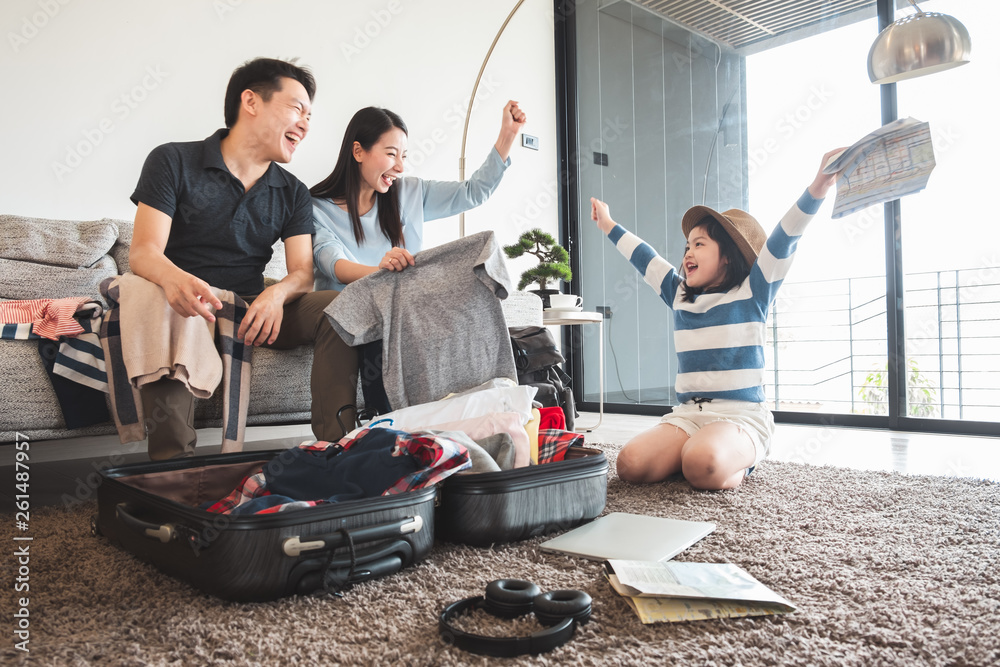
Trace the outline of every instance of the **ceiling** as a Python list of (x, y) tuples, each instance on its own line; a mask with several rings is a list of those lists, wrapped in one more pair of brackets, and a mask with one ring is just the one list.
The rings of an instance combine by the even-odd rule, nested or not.
[(672, 22), (741, 53), (749, 53), (875, 16), (876, 0), (631, 0), (630, 4), (640, 6)]

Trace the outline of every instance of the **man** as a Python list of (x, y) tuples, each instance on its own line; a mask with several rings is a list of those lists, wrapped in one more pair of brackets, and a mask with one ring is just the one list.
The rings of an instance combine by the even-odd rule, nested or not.
[[(250, 304), (237, 334), (247, 344), (283, 349), (313, 343), (311, 428), (319, 440), (338, 440), (343, 434), (336, 418), (337, 409), (356, 400), (357, 357), (326, 321), (323, 311), (338, 292), (313, 292), (312, 205), (307, 186), (275, 163), (288, 163), (308, 132), (315, 84), (310, 72), (285, 61), (260, 58), (246, 63), (233, 72), (225, 95), (225, 127), (203, 141), (165, 144), (150, 152), (131, 200), (137, 205), (130, 255), (131, 271), (162, 288), (171, 307), (180, 315), (214, 321), (213, 310), (223, 307), (209, 286), (233, 291)], [(153, 460), (193, 454), (197, 436), (193, 424), (193, 395), (178, 380), (164, 379), (143, 386), (140, 393), (146, 415), (167, 412), (167, 419), (148, 430), (148, 452)], [(263, 273), (277, 238), (283, 239), (288, 275), (265, 289)]]

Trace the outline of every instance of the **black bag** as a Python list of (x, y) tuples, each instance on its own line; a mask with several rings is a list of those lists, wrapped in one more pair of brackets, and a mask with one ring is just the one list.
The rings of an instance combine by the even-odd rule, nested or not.
[(567, 430), (573, 431), (576, 416), (575, 401), (572, 391), (571, 378), (559, 365), (566, 361), (558, 349), (554, 338), (547, 328), (539, 326), (510, 327), (509, 330), (519, 385), (535, 386), (538, 390), (535, 400), (545, 407), (561, 407), (565, 415)]

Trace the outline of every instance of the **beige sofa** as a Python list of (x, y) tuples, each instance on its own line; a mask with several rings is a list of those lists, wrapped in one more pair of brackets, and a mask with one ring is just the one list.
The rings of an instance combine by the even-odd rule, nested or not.
[[(128, 253), (133, 223), (122, 220), (66, 221), (0, 215), (0, 300), (40, 299), (87, 295), (98, 299), (101, 280), (128, 270)], [(116, 433), (112, 422), (67, 430), (56, 396), (38, 353), (36, 340), (0, 340), (0, 443), (14, 441), (17, 433), (32, 440), (53, 439)], [(309, 380), (312, 357), (312, 347), (305, 346), (290, 350), (255, 349), (247, 424), (308, 423), (310, 400)], [(541, 302), (534, 294), (515, 292), (502, 304), (510, 326), (541, 324)], [(221, 425), (222, 403), (219, 391), (211, 399), (196, 401), (195, 423), (198, 428)], [(280, 240), (265, 273), (266, 278), (278, 280), (285, 275), (284, 253)]]

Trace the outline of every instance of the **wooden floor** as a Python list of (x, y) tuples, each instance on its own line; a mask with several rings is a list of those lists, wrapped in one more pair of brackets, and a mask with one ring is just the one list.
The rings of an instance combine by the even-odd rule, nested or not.
[[(982, 478), (1000, 482), (1000, 438), (942, 435), (833, 427), (821, 427), (778, 424), (771, 459), (819, 465), (830, 465), (872, 470), (898, 471), (902, 473)], [(31, 442), (28, 452), (30, 502), (32, 507), (63, 504), (69, 500), (91, 498), (94, 491), (95, 471), (146, 459), (144, 442), (121, 445), (115, 436)], [(589, 443), (625, 443), (634, 435), (656, 424), (659, 418), (633, 415), (605, 414), (599, 427), (585, 435)], [(313, 438), (308, 424), (274, 427), (251, 427), (247, 429), (247, 449), (287, 448)], [(24, 469), (14, 470), (16, 449), (10, 445), (0, 448), (0, 511), (14, 511), (16, 473)], [(220, 429), (199, 430), (199, 455), (219, 452)], [(578, 430), (597, 423), (598, 414), (584, 412), (577, 420)]]
[[(777, 424), (770, 459), (816, 465), (830, 465), (869, 470), (897, 471), (901, 473), (982, 478), (1000, 482), (1000, 438), (930, 434), (855, 428)], [(624, 443), (633, 435), (655, 425), (660, 418), (632, 415), (606, 414), (600, 428), (588, 436), (588, 441)], [(585, 426), (591, 423), (582, 416), (578, 422)]]

